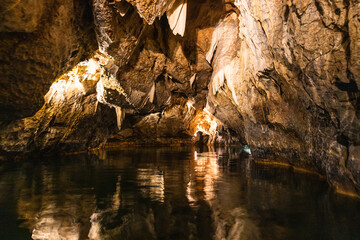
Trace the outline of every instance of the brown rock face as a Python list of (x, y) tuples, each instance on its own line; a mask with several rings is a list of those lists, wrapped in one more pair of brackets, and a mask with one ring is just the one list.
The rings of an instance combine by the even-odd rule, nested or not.
[(220, 34), (214, 34), (213, 40), (218, 41), (212, 64), (214, 69), (210, 85), (208, 99), (215, 115), (232, 129), (236, 130), (251, 147), (255, 156), (273, 158), (277, 161), (284, 161), (294, 165), (314, 169), (326, 175), (335, 186), (345, 182), (359, 190), (359, 167), (353, 162), (360, 162), (359, 158), (353, 156), (360, 137), (358, 74), (359, 64), (352, 59), (358, 59), (358, 34), (354, 34), (358, 29), (358, 17), (353, 14), (359, 7), (359, 3), (355, 1), (330, 3), (326, 1), (294, 1), (288, 4), (277, 1), (252, 1), (238, 0), (234, 3), (241, 13), (230, 20), (224, 19)]
[(6, 0), (1, 3), (0, 9), (1, 14), (0, 19), (1, 23), (0, 30), (2, 32), (34, 32), (37, 28), (40, 22), (42, 17), (45, 13), (48, 4), (51, 5), (55, 2), (54, 1), (36, 0), (14, 1)]
[(49, 1), (41, 0), (16, 1), (6, 0), (1, 3), (0, 12), (0, 93), (0, 120), (11, 120), (33, 115), (44, 104), (43, 97), (56, 78), (72, 67), (96, 48), (95, 36), (93, 31), (91, 11), (87, 1), (75, 0), (53, 0)]
[[(46, 105), (33, 117), (17, 121), (3, 127), (1, 141), (2, 151), (22, 151), (66, 149), (75, 142), (79, 149), (98, 145), (118, 127), (121, 131), (110, 139), (114, 141), (157, 142), (178, 141), (173, 137), (178, 136), (188, 143), (196, 132), (203, 132), (208, 138), (207, 143), (230, 143), (235, 141), (250, 145), (254, 157), (268, 158), (320, 172), (340, 191), (360, 192), (360, 120), (360, 36), (359, 1), (346, 1), (304, 0), (300, 1), (256, 0), (213, 1), (207, 0), (126, 0), (92, 0), (93, 23), (86, 17), (87, 5), (76, 1), (53, 1), (24, 1), (16, 8), (11, 4), (3, 4), (10, 16), (3, 16), (0, 38), (1, 74), (0, 84), (3, 93), (0, 98), (1, 114), (8, 119), (31, 115), (42, 103), (41, 98), (55, 79), (75, 64), (93, 48), (95, 38), (90, 29), (94, 27), (100, 53), (94, 71), (90, 67), (79, 73), (80, 79), (71, 77), (63, 79), (61, 90), (56, 90), (56, 81), (46, 97)], [(86, 132), (89, 125), (107, 130)], [(27, 6), (32, 2), (38, 6), (36, 10)], [(69, 118), (79, 119), (74, 125)], [(79, 130), (84, 139), (77, 138)], [(23, 139), (18, 145), (16, 139)]]
[(11, 122), (2, 129), (0, 131), (1, 150), (10, 153), (49, 152), (56, 152), (61, 151), (72, 152), (98, 146), (105, 141), (108, 136), (114, 133), (116, 126), (116, 113), (107, 106), (98, 103), (96, 91), (96, 84), (99, 80), (102, 74), (102, 69), (99, 65), (107, 61), (102, 55), (96, 53), (91, 59), (81, 62), (69, 72), (61, 76), (51, 87), (49, 91), (45, 96), (45, 104), (34, 116)]
[(178, 1), (174, 0), (127, 0), (127, 2), (128, 2), (136, 8), (140, 16), (149, 24), (153, 24), (156, 18), (157, 17), (161, 17), (164, 13), (167, 10), (172, 7), (175, 2), (182, 2), (183, 0)]

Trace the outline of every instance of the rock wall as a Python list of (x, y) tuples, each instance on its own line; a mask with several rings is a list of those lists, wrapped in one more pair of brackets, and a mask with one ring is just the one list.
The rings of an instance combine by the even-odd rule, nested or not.
[[(1, 146), (3, 151), (36, 151), (62, 149), (83, 149), (99, 145), (117, 128), (122, 131), (110, 139), (116, 142), (142, 138), (162, 143), (178, 135), (187, 143), (199, 131), (208, 135), (208, 143), (220, 142), (225, 143), (239, 142), (250, 146), (254, 157), (273, 160), (316, 171), (326, 176), (338, 190), (358, 194), (360, 190), (360, 123), (359, 118), (360, 50), (360, 2), (355, 0), (334, 1), (316, 0), (289, 1), (273, 0), (153, 0), (95, 0), (91, 1), (93, 20), (86, 18), (87, 7), (75, 1), (35, 1), (25, 1), (17, 7), (6, 5), (5, 10), (13, 14), (4, 17), (0, 36), (3, 43), (0, 52), (3, 76), (1, 82), (3, 90), (10, 84), (10, 90), (1, 96), (0, 104), (7, 119), (30, 115), (41, 106), (40, 97), (45, 95), (50, 83), (75, 64), (93, 48), (95, 38), (99, 47), (94, 74), (90, 68), (81, 72), (80, 80), (61, 77), (68, 90), (55, 91), (56, 81), (45, 98), (46, 104), (35, 116), (2, 126)], [(95, 126), (105, 130), (86, 132), (87, 126)], [(36, 122), (35, 127), (20, 125), (25, 121)], [(26, 7), (30, 2), (37, 3), (38, 10)], [(53, 94), (63, 96), (51, 105)], [(60, 137), (70, 129), (69, 138)], [(69, 118), (81, 119), (74, 125)], [(21, 8), (28, 9), (20, 19)], [(57, 15), (49, 6), (57, 6)], [(62, 128), (53, 131), (59, 121)], [(78, 145), (68, 148), (73, 142), (73, 138)], [(77, 130), (83, 134), (82, 138), (77, 137)], [(26, 139), (16, 145), (18, 139)], [(92, 26), (96, 34), (92, 36)]]
[(217, 46), (212, 62), (214, 69), (209, 87), (208, 100), (215, 116), (240, 134), (251, 147), (254, 156), (268, 158), (315, 170), (327, 176), (334, 186), (345, 185), (357, 186), (346, 190), (353, 192), (359, 190), (359, 157), (355, 156), (359, 143), (360, 132), (359, 109), (359, 56), (358, 52), (359, 40), (359, 17), (356, 13), (360, 6), (358, 1), (337, 1), (333, 3), (326, 1), (242, 1), (238, 0), (233, 3), (241, 12), (237, 15), (223, 20), (217, 29), (221, 32), (213, 34), (213, 43)]
[(106, 140), (108, 136), (115, 133), (116, 125), (116, 116), (115, 111), (111, 110), (108, 106), (100, 104), (97, 99), (96, 86), (98, 80), (103, 73), (100, 64), (106, 64), (107, 59), (99, 54), (95, 54), (91, 59), (81, 62), (69, 72), (62, 75), (52, 85), (50, 89), (44, 98), (45, 104), (34, 116), (14, 121), (8, 124), (0, 130), (1, 151), (13, 154), (20, 154), (46, 152), (75, 152), (97, 147)]
[(86, 57), (97, 48), (93, 28), (91, 10), (89, 2), (80, 0), (32, 0), (18, 1), (6, 0), (1, 2), (0, 12), (0, 121), (5, 121), (17, 119), (34, 115), (44, 103), (43, 97), (55, 79), (65, 72), (69, 70), (82, 59)]

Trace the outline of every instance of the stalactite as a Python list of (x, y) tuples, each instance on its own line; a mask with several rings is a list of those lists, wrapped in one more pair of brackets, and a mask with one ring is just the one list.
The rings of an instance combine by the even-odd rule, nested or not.
[(211, 46), (207, 54), (206, 55), (206, 60), (211, 64), (213, 58), (217, 47), (218, 41), (217, 35), (215, 34), (217, 34), (217, 30), (215, 30), (215, 31), (212, 38)]
[(167, 11), (167, 16), (170, 27), (172, 30), (174, 35), (178, 34), (182, 36), (184, 36), (185, 29), (186, 25), (187, 9), (187, 0), (180, 0), (180, 4), (178, 0), (171, 9)]
[(149, 96), (149, 100), (152, 104), (154, 102), (155, 94), (155, 83), (153, 83), (153, 85), (149, 93), (148, 98)]
[(194, 74), (190, 79), (190, 87), (193, 87), (193, 85), (196, 79), (197, 74), (195, 72)]
[(122, 122), (125, 117), (125, 111), (121, 109), (123, 108), (116, 106), (113, 108), (115, 108), (117, 120), (117, 125), (119, 130), (121, 130), (121, 128)]

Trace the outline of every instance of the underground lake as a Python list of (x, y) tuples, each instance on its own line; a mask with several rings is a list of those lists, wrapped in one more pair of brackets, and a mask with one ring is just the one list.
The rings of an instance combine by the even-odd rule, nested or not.
[(14, 239), (201, 239), (360, 239), (360, 200), (334, 193), (325, 180), (314, 174), (297, 171), (291, 168), (267, 164), (262, 164), (252, 161), (252, 157), (240, 147), (219, 148), (174, 147), (170, 148), (132, 148), (112, 150), (102, 150), (92, 153), (15, 162), (13, 161), (0, 162), (0, 235), (3, 240)]

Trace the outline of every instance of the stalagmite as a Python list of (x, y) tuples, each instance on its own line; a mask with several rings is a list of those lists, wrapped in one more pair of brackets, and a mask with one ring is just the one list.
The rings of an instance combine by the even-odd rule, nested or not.
[(167, 16), (170, 27), (172, 30), (174, 35), (178, 34), (182, 36), (184, 36), (185, 29), (186, 25), (187, 9), (187, 0), (180, 0), (175, 3), (171, 9), (167, 11)]

